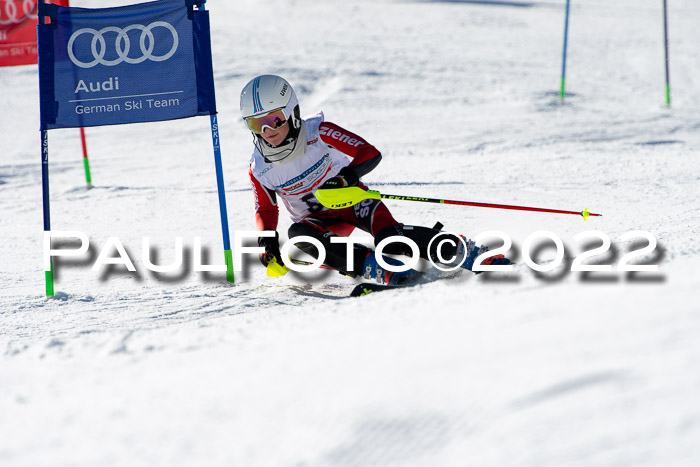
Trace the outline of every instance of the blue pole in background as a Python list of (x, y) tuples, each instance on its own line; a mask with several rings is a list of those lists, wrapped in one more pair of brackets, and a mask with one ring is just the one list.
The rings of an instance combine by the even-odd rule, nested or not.
[(567, 51), (568, 37), (569, 13), (570, 13), (570, 0), (566, 0), (566, 4), (565, 21), (563, 49), (562, 68), (560, 88), (560, 96), (563, 100), (565, 96), (565, 86), (566, 64)]
[(663, 0), (664, 31), (665, 57), (665, 62), (666, 98), (666, 103), (669, 107), (671, 103), (670, 90), (670, 83), (669, 60), (669, 52), (668, 31), (667, 8), (667, 1)]

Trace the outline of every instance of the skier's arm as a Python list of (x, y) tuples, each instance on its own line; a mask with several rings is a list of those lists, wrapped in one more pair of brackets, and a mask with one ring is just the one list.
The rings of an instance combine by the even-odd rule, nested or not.
[(373, 170), (379, 163), (382, 157), (380, 152), (372, 145), (359, 136), (346, 130), (341, 127), (330, 122), (323, 122), (319, 129), (320, 136), (323, 142), (337, 149), (352, 158), (351, 163), (340, 171), (338, 175), (341, 178), (339, 186), (349, 186), (356, 185), (361, 177)]
[(259, 180), (252, 174), (252, 169), (248, 169), (255, 201), (255, 215), (256, 225), (258, 230), (276, 230), (278, 224), (279, 210), (277, 203), (275, 192), (262, 186)]
[(284, 264), (281, 258), (279, 243), (279, 235), (276, 231), (278, 223), (279, 211), (275, 192), (264, 187), (254, 175), (251, 168), (249, 174), (254, 195), (256, 212), (255, 217), (258, 230), (271, 230), (275, 231), (275, 237), (260, 237), (258, 241), (258, 245), (265, 248), (265, 253), (260, 253), (260, 260), (266, 267), (274, 257), (279, 264)]

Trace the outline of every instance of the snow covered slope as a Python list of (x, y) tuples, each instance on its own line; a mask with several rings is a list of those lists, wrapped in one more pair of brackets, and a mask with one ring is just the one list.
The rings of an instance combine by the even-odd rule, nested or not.
[[(85, 189), (78, 130), (50, 132), (52, 229), (86, 231), (91, 241), (90, 256), (57, 265), (56, 298), (44, 298), (37, 68), (28, 66), (0, 70), (0, 466), (218, 465), (253, 466), (696, 466), (700, 460), (700, 312), (697, 289), (700, 278), (700, 189), (699, 2), (692, 0), (670, 0), (672, 108), (665, 107), (661, 1), (633, 0), (572, 2), (566, 101), (558, 97), (565, 1), (496, 2), (410, 1), (210, 0), (215, 72), (230, 229), (254, 230), (253, 201), (246, 172), (252, 139), (237, 115), (241, 86), (258, 73), (282, 74), (296, 87), (304, 115), (324, 110), (326, 118), (362, 135), (382, 150), (385, 159), (365, 180), (372, 187), (390, 193), (600, 212), (605, 216), (584, 221), (579, 217), (387, 201), (396, 217), (407, 224), (435, 224), (471, 236), (494, 228), (512, 236), (517, 265), (512, 275), (472, 275), (358, 299), (346, 297), (356, 282), (330, 272), (270, 279), (253, 257), (228, 285), (222, 275), (194, 273), (191, 266), (174, 275), (155, 275), (144, 268), (141, 237), (150, 237), (160, 263), (174, 258), (175, 237), (183, 237), (189, 259), (195, 237), (200, 237), (211, 262), (221, 260), (221, 239), (209, 122), (205, 119), (87, 129), (94, 188)], [(610, 235), (615, 252), (597, 259), (611, 265), (641, 243), (619, 239), (626, 232), (645, 229), (660, 243), (648, 260), (659, 265), (659, 273), (571, 273), (570, 263), (584, 248), (573, 237), (592, 228)], [(540, 229), (555, 232), (566, 244), (565, 264), (548, 273), (534, 273), (518, 253), (527, 237)], [(103, 244), (114, 235), (123, 242), (138, 271), (90, 269)], [(73, 0), (73, 6), (102, 7), (107, 1)], [(547, 247), (538, 256), (545, 265), (555, 254)], [(281, 214), (282, 236), (291, 221)]]

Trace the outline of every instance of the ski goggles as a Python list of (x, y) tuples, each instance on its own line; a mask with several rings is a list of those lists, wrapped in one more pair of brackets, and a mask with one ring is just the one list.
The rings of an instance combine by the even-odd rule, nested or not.
[(248, 126), (251, 131), (257, 134), (262, 134), (265, 128), (270, 128), (271, 130), (275, 130), (284, 126), (287, 122), (287, 118), (284, 113), (283, 109), (278, 109), (267, 114), (261, 117), (249, 117), (245, 119)]

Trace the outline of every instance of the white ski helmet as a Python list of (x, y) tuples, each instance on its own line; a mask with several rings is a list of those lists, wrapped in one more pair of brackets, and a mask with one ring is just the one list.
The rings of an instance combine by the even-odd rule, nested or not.
[[(255, 138), (255, 145), (267, 162), (290, 162), (305, 154), (306, 144), (297, 144), (298, 140), (306, 141), (305, 131), (299, 108), (297, 97), (291, 85), (283, 78), (273, 75), (262, 75), (253, 79), (245, 85), (241, 93), (240, 100), (241, 115)], [(289, 124), (289, 133), (286, 139), (278, 146), (272, 146), (262, 138), (262, 132), (268, 127), (273, 130), (285, 124)]]

